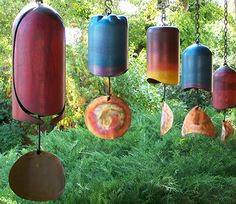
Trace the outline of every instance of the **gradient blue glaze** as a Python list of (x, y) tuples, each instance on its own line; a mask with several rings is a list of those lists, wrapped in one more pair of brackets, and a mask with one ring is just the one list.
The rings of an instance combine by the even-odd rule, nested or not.
[(95, 75), (104, 76), (116, 76), (121, 74), (128, 70), (128, 26), (126, 17), (113, 15), (105, 16), (98, 15), (91, 18), (90, 21), (88, 35), (88, 63), (89, 71)]
[(188, 89), (193, 88), (202, 89), (211, 92), (212, 88), (212, 54), (210, 50), (205, 46), (199, 43), (195, 43), (184, 50), (182, 58), (182, 88), (184, 89)]

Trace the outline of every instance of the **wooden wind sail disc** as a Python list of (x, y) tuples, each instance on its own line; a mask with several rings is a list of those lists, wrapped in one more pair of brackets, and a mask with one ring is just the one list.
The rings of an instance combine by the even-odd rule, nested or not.
[(160, 130), (160, 134), (163, 135), (167, 133), (171, 128), (173, 124), (174, 116), (172, 111), (168, 105), (164, 102), (163, 101), (162, 108), (161, 119)]
[(228, 139), (228, 138), (234, 134), (234, 129), (232, 125), (229, 121), (224, 121), (223, 120), (222, 125), (221, 140), (224, 141)]
[(38, 155), (36, 151), (32, 151), (22, 156), (17, 160), (13, 166), (10, 171), (9, 178), (9, 183), (11, 188), (15, 194), (24, 199), (35, 201), (45, 201), (54, 200), (58, 198), (64, 191), (65, 181), (64, 170), (63, 166), (58, 158), (54, 155), (50, 153), (42, 151)]
[(197, 106), (195, 106), (187, 115), (185, 118), (182, 128), (182, 136), (185, 136), (192, 133), (206, 135), (210, 137), (215, 137), (216, 132), (215, 129), (215, 128), (211, 120), (207, 114), (203, 111), (201, 107)]

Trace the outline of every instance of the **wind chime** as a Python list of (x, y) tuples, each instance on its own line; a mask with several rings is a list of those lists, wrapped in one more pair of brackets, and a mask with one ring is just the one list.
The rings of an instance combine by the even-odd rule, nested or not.
[(123, 136), (130, 127), (131, 119), (131, 112), (127, 104), (119, 97), (112, 95), (111, 90), (111, 78), (122, 74), (127, 71), (128, 63), (128, 24), (125, 16), (119, 16), (112, 14), (111, 6), (113, 2), (109, 0), (104, 1), (106, 16), (99, 15), (92, 17), (90, 21), (88, 33), (88, 66), (89, 72), (97, 76), (108, 77), (108, 95), (97, 98), (88, 105), (85, 112), (85, 122), (87, 127), (94, 135), (104, 139), (115, 139)]
[(213, 76), (213, 105), (215, 109), (219, 110), (224, 111), (224, 118), (222, 122), (222, 125), (221, 140), (224, 141), (230, 136), (234, 134), (234, 130), (233, 127), (229, 121), (226, 121), (226, 111), (230, 108), (236, 107), (236, 72), (228, 66), (227, 59), (227, 54), (228, 56), (227, 49), (228, 49), (227, 36), (228, 28), (227, 30), (228, 19), (227, 21), (228, 13), (228, 4), (227, 0), (225, 0), (224, 7), (224, 62), (223, 66), (216, 70)]
[(156, 26), (150, 27), (147, 31), (147, 82), (154, 84), (162, 83), (164, 91), (163, 95), (162, 104), (161, 122), (160, 129), (160, 134), (163, 135), (167, 133), (171, 129), (173, 122), (174, 117), (172, 112), (170, 108), (165, 101), (166, 95), (166, 85), (177, 85), (179, 81), (179, 36), (179, 32), (178, 28), (171, 26), (166, 26), (166, 9), (169, 5), (169, 0), (159, 0), (157, 3), (158, 9), (161, 9), (162, 13), (161, 21), (163, 26)]
[[(182, 58), (182, 89), (187, 90), (194, 89), (199, 95), (198, 90), (204, 90), (211, 93), (212, 87), (212, 54), (210, 50), (205, 46), (200, 43), (199, 20), (199, 8), (200, 10), (199, 0), (196, 0), (195, 6), (196, 12), (196, 43), (195, 43), (184, 50)], [(211, 120), (207, 114), (203, 110), (200, 106), (199, 101), (197, 101), (197, 105), (188, 113), (184, 121), (182, 129), (182, 136), (186, 136), (187, 134), (194, 133), (206, 135), (210, 137), (215, 137), (215, 129), (213, 124)]]
[(38, 125), (38, 144), (37, 151), (30, 152), (20, 157), (11, 168), (9, 176), (9, 183), (12, 190), (20, 197), (28, 200), (37, 201), (45, 201), (57, 199), (63, 193), (65, 184), (64, 169), (59, 159), (53, 154), (41, 150), (41, 136), (40, 127), (44, 122), (43, 117), (48, 116), (53, 116), (51, 122), (55, 124), (64, 117), (65, 101), (65, 29), (61, 18), (57, 12), (52, 8), (40, 1), (28, 5), (18, 14), (13, 24), (13, 80), (12, 103), (12, 115), (14, 119), (21, 121), (27, 121)]

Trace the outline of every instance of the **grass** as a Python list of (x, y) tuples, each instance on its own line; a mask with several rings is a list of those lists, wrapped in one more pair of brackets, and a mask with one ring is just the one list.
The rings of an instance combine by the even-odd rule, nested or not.
[[(66, 174), (66, 185), (64, 194), (56, 201), (47, 203), (70, 204), (78, 203), (87, 204), (119, 204), (148, 203), (152, 204), (159, 203), (176, 203), (187, 204), (198, 203), (203, 204), (222, 203), (227, 204), (236, 203), (236, 140), (235, 136), (223, 143), (218, 138), (214, 139), (199, 135), (192, 135), (184, 139), (180, 137), (181, 133), (181, 127), (186, 111), (179, 111), (175, 108), (175, 122), (171, 131), (163, 137), (159, 136), (159, 113), (151, 114), (144, 111), (133, 111), (133, 118), (132, 125), (128, 133), (123, 137), (114, 141), (105, 141), (95, 137), (84, 127), (63, 131), (55, 130), (48, 134), (43, 136), (43, 142), (42, 146), (44, 150), (49, 151), (57, 155), (62, 161), (64, 165)], [(10, 189), (8, 183), (8, 176), (9, 170), (14, 162), (20, 155), (29, 151), (33, 147), (25, 148), (17, 147), (5, 153), (0, 156), (0, 202), (5, 203), (32, 203), (21, 199), (14, 195)], [(220, 131), (221, 117), (212, 109), (208, 107), (207, 111), (213, 119), (218, 131)]]

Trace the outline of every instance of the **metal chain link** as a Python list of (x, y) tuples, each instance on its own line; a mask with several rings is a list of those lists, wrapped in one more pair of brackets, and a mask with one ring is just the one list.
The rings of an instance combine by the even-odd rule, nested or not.
[(170, 7), (169, 6), (169, 0), (158, 0), (157, 5), (157, 9), (162, 11), (161, 19), (162, 25), (163, 26), (167, 25), (166, 24), (167, 15), (166, 14), (166, 8)]
[(113, 1), (111, 0), (106, 0), (104, 1), (105, 11), (106, 15), (110, 15), (112, 12), (111, 6), (113, 5)]
[(199, 0), (196, 0), (195, 5), (195, 9), (196, 13), (195, 14), (196, 31), (195, 36), (196, 34), (196, 43), (199, 43), (200, 41), (200, 36), (199, 27), (200, 29), (199, 22), (199, 8), (200, 10)]
[(228, 51), (227, 53), (228, 49), (228, 40), (227, 36), (228, 30), (227, 26), (228, 24), (228, 4), (227, 0), (225, 0), (224, 3), (224, 65), (227, 66), (227, 59)]

